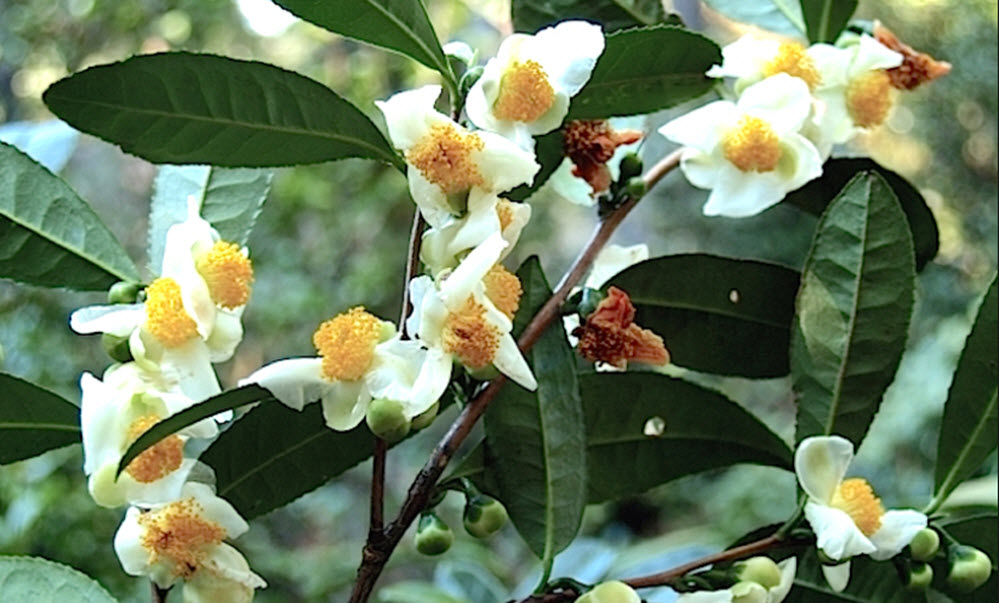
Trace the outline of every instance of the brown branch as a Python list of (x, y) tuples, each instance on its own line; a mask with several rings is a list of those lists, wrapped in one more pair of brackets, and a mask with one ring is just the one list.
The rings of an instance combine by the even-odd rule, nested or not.
[(410, 282), (419, 270), (421, 238), (425, 223), (419, 208), (415, 207), (408, 248), (407, 263), (405, 271), (404, 287), (402, 295), (399, 324), (399, 330), (405, 340), (407, 336), (405, 322), (410, 311), (409, 288)]
[(627, 584), (634, 588), (642, 588), (666, 585), (694, 570), (710, 565), (722, 562), (736, 560), (748, 557), (786, 543), (775, 534), (762, 539), (714, 554), (703, 557), (669, 570), (645, 576), (623, 580)]

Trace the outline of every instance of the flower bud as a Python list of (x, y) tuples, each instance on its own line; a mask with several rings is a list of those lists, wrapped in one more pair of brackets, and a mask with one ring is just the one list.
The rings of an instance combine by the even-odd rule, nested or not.
[(133, 360), (129, 344), (129, 338), (113, 335), (109, 333), (102, 334), (101, 340), (103, 348), (110, 358), (118, 362), (124, 363)]
[(638, 595), (632, 588), (620, 581), (609, 581), (598, 585), (587, 593), (577, 599), (577, 603), (641, 603), (641, 599)]
[(782, 576), (781, 570), (773, 560), (765, 556), (757, 556), (738, 562), (733, 566), (736, 571), (736, 578), (741, 581), (745, 581), (758, 584), (767, 589), (777, 586), (781, 581)]
[(906, 588), (911, 591), (920, 592), (927, 590), (933, 579), (933, 569), (928, 563), (913, 563), (910, 569), (910, 572), (907, 579)]
[(414, 430), (420, 430), (431, 424), (438, 414), (440, 406), (439, 402), (435, 402), (430, 408), (412, 419), (411, 424), (411, 428)]
[(108, 301), (112, 304), (128, 304), (135, 303), (139, 292), (142, 288), (140, 284), (122, 281), (118, 281), (109, 288), (108, 293)]
[(411, 425), (410, 419), (404, 415), (402, 402), (395, 400), (380, 398), (372, 401), (367, 412), (366, 421), (373, 434), (389, 443), (394, 443), (400, 440), (409, 433)]
[(960, 593), (970, 593), (982, 585), (989, 579), (992, 568), (991, 562), (988, 556), (977, 548), (964, 545), (949, 546), (949, 572), (947, 578), (947, 584), (949, 588)]
[(939, 548), (940, 542), (940, 538), (937, 532), (930, 528), (924, 528), (918, 532), (911, 541), (909, 545), (912, 560), (923, 562), (927, 562), (934, 558)]
[(643, 161), (637, 153), (633, 152), (628, 152), (622, 159), (619, 166), (620, 178), (622, 180), (626, 180), (638, 175), (641, 174), (643, 167)]
[(733, 596), (732, 603), (768, 603), (769, 599), (768, 589), (756, 582), (752, 581), (740, 581), (735, 584), (729, 589)]
[(626, 188), (628, 195), (636, 199), (638, 199), (644, 196), (646, 192), (646, 184), (643, 178), (637, 176), (631, 178), (627, 181)]
[(489, 496), (480, 495), (471, 498), (467, 503), (464, 510), (463, 523), (466, 530), (469, 534), (477, 538), (486, 538), (501, 529), (507, 520), (507, 514), (503, 504)]
[(454, 539), (453, 531), (442, 520), (432, 513), (428, 513), (421, 516), (415, 538), (415, 544), (418, 551), (423, 554), (431, 556), (443, 554), (449, 549)]

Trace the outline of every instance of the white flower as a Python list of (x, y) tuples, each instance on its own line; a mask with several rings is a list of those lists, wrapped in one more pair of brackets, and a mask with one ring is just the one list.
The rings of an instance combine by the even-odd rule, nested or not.
[[(130, 507), (115, 536), (114, 547), (124, 570), (130, 575), (147, 576), (161, 588), (167, 588), (182, 580), (186, 582), (183, 601), (189, 603), (200, 601), (251, 601), (254, 588), (266, 587), (266, 583), (251, 571), (240, 553), (222, 541), (239, 536), (248, 530), (248, 525), (229, 503), (215, 495), (210, 487), (195, 482), (184, 485), (180, 500), (153, 506), (147, 510)], [(222, 599), (212, 597), (224, 593)]]
[(462, 215), (466, 208), (466, 196), (473, 190), (497, 194), (531, 181), (539, 167), (532, 153), (524, 150), (496, 133), (481, 131), (471, 132), (433, 108), (441, 90), (441, 86), (429, 85), (421, 88), (402, 92), (376, 104), (385, 116), (390, 138), (396, 148), (402, 151), (409, 166), (407, 173), (410, 194), (430, 226), (441, 227), (449, 217)]
[(811, 90), (816, 88), (824, 79), (814, 54), (833, 47), (827, 44), (817, 44), (807, 47), (795, 41), (782, 41), (771, 38), (760, 38), (747, 34), (722, 49), (723, 63), (712, 67), (705, 74), (710, 77), (735, 77), (734, 89), (737, 94), (741, 93), (749, 86), (779, 73), (784, 73), (803, 80)]
[[(853, 443), (839, 436), (817, 436), (804, 439), (799, 445), (795, 457), (795, 468), (799, 483), (809, 498), (805, 508), (805, 515), (817, 537), (817, 547), (833, 560), (847, 560), (856, 555), (865, 554), (877, 560), (889, 559), (900, 552), (927, 523), (926, 515), (912, 510), (885, 510), (867, 482), (860, 478), (844, 479), (853, 455)], [(842, 567), (841, 574), (848, 570)]]
[(506, 244), (500, 233), (494, 233), (465, 257), (454, 271), (440, 277), (436, 282), (427, 276), (417, 277), (410, 282), (411, 300), (414, 309), (407, 321), (408, 331), (434, 350), (442, 350), (471, 370), (481, 370), (492, 366), (529, 390), (535, 390), (537, 383), (511, 334), (513, 316), (520, 300), (521, 286), (517, 278), (497, 263)]
[(471, 122), (480, 128), (499, 133), (527, 149), (534, 148), (533, 136), (551, 132), (561, 125), (569, 109), (570, 99), (580, 91), (589, 79), (598, 58), (604, 50), (604, 39), (600, 26), (583, 21), (565, 21), (531, 35), (514, 33), (503, 41), (496, 56), (487, 62), (482, 75), (470, 90), (466, 102), (466, 111)]
[(777, 564), (780, 574), (780, 580), (776, 583), (766, 585), (753, 581), (741, 580), (728, 589), (712, 591), (702, 591), (681, 594), (677, 599), (677, 603), (779, 603), (785, 599), (793, 587), (797, 565), (795, 557), (790, 557)]
[(394, 329), (391, 325), (356, 307), (322, 324), (314, 335), (314, 341), (321, 357), (282, 360), (269, 364), (240, 381), (240, 385), (256, 383), (267, 389), (281, 402), (296, 410), (301, 410), (306, 403), (321, 400), (326, 423), (330, 428), (341, 431), (352, 429), (362, 421), (373, 398), (385, 398), (402, 402), (404, 415), (411, 419), (429, 409), (442, 395), (450, 379), (451, 361), (441, 350), (428, 350), (417, 341), (403, 341), (397, 336), (388, 337)]
[(782, 200), (786, 193), (799, 187), (822, 174), (822, 161), (816, 147), (799, 132), (811, 112), (811, 98), (807, 85), (800, 79), (781, 73), (748, 87), (737, 102), (716, 101), (671, 121), (658, 130), (666, 137), (685, 146), (680, 166), (693, 186), (712, 190), (703, 209), (704, 214), (742, 217), (754, 215)]

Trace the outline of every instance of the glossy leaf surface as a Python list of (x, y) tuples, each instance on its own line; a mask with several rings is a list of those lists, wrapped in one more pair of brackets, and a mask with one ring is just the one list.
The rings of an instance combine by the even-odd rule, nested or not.
[(14, 556), (0, 556), (0, 592), (4, 601), (44, 603), (60, 603), (66, 601), (72, 601), (76, 603), (116, 603), (115, 599), (95, 580), (71, 567), (38, 557)]
[(80, 442), (79, 408), (63, 398), (36, 385), (11, 375), (0, 373), (0, 451), (0, 465), (33, 457), (49, 450)]
[(665, 17), (661, 3), (657, 0), (511, 0), (511, 11), (515, 31), (519, 32), (532, 33), (567, 19), (583, 19), (601, 24), (606, 32), (634, 26), (649, 25), (662, 21)]
[(800, 0), (802, 15), (810, 42), (818, 43), (833, 43), (847, 24), (857, 7), (857, 0)]

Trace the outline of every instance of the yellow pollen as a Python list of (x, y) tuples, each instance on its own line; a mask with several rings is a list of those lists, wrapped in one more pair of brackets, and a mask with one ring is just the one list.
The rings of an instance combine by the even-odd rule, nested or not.
[[(163, 478), (179, 468), (183, 460), (183, 441), (178, 435), (174, 434), (163, 439), (159, 442), (144, 451), (127, 466), (126, 471), (137, 481), (141, 483), (151, 483)], [(161, 418), (154, 415), (145, 415), (134, 421), (129, 428), (129, 441), (132, 442), (148, 429), (158, 422)]]
[(363, 376), (372, 362), (375, 347), (380, 338), (382, 321), (358, 306), (321, 324), (313, 336), (313, 341), (322, 359), (322, 371), (325, 378), (331, 380), (355, 380)]
[(161, 277), (152, 282), (146, 289), (146, 300), (145, 305), (146, 319), (145, 328), (163, 345), (168, 348), (178, 347), (198, 335), (196, 323), (185, 311), (181, 297), (181, 290), (179, 285), (174, 279), (167, 277)]
[(485, 307), (477, 303), (471, 295), (460, 310), (451, 312), (446, 319), (442, 333), (442, 341), (444, 349), (458, 358), (461, 363), (472, 369), (484, 368), (492, 363), (499, 345), (501, 334), (498, 329), (485, 321)]
[(893, 103), (891, 78), (885, 70), (875, 70), (864, 74), (852, 80), (846, 88), (845, 97), (846, 104), (850, 115), (857, 126), (867, 128), (877, 126), (884, 122), (888, 115)]
[(780, 73), (784, 73), (803, 80), (812, 91), (821, 83), (821, 76), (812, 58), (807, 54), (804, 46), (795, 42), (787, 42), (781, 44), (775, 57), (765, 64), (763, 68), (763, 74), (765, 78)]
[(501, 199), (496, 206), (496, 211), (501, 227), (501, 231), (505, 231), (512, 223), (514, 218), (513, 204), (514, 203), (506, 199)]
[(500, 264), (495, 264), (483, 279), (487, 296), (499, 310), (512, 319), (518, 308), (520, 299), (523, 292), (521, 284), (517, 276), (511, 273)]
[(172, 573), (178, 577), (189, 577), (198, 569), (212, 547), (221, 543), (226, 535), (225, 530), (219, 525), (202, 517), (202, 508), (193, 497), (171, 503), (159, 509), (141, 514), (138, 519), (139, 526), (145, 529), (140, 543), (151, 554), (150, 565), (162, 560), (171, 567)]
[(439, 186), (447, 194), (463, 192), (484, 182), (477, 165), (472, 157), (472, 153), (484, 149), (484, 141), (476, 134), (464, 131), (450, 123), (440, 123), (431, 126), (430, 132), (406, 152), (406, 161), (415, 167), (431, 182)]
[(532, 122), (544, 115), (552, 106), (555, 100), (555, 92), (542, 66), (533, 60), (515, 63), (506, 70), (501, 79), (497, 98), (493, 106), (493, 113), (499, 119), (509, 121)]
[(738, 127), (727, 133), (723, 139), (722, 144), (724, 156), (734, 165), (742, 171), (768, 172), (774, 170), (782, 156), (782, 151), (778, 137), (768, 123), (759, 118), (750, 116), (743, 116)]
[(196, 269), (206, 281), (212, 300), (222, 308), (233, 309), (246, 304), (250, 294), (250, 286), (253, 280), (253, 269), (249, 259), (236, 244), (218, 240), (210, 250), (199, 258), (196, 263)]
[(835, 493), (830, 505), (847, 513), (861, 532), (866, 536), (870, 537), (881, 527), (881, 518), (885, 512), (880, 500), (875, 496), (871, 487), (866, 480), (859, 478), (852, 478), (842, 481)]

